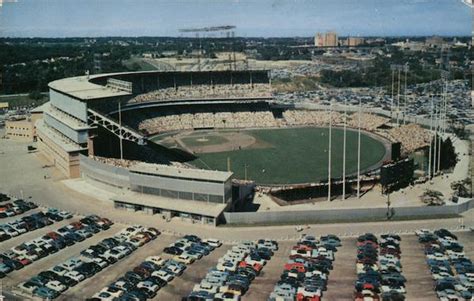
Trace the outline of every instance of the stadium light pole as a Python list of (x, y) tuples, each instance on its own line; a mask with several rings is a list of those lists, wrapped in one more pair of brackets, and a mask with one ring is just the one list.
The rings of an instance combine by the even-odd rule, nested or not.
[(358, 154), (357, 173), (357, 198), (360, 198), (360, 169), (361, 149), (361, 108), (362, 104), (361, 103), (361, 99), (359, 99), (359, 107), (358, 126)]
[(434, 177), (436, 174), (436, 170), (437, 162), (436, 164), (437, 154), (437, 143), (438, 141), (437, 136), (438, 134), (437, 129), (438, 131), (437, 125), (438, 127), (437, 120), (437, 113), (438, 108), (436, 104), (434, 106), (433, 122), (434, 124), (434, 143), (433, 162), (433, 168), (432, 172)]
[(404, 98), (403, 115), (403, 123), (405, 126), (406, 122), (407, 104), (408, 104), (407, 97), (407, 76), (409, 68), (409, 67), (406, 63), (403, 67), (405, 72), (405, 79), (404, 94)]
[(330, 109), (329, 116), (329, 135), (328, 158), (328, 201), (331, 201), (331, 167), (332, 147), (332, 98), (330, 101), (329, 111)]
[(399, 122), (400, 106), (400, 95), (401, 73), (401, 69), (399, 65), (398, 67), (398, 79), (397, 96), (397, 113), (396, 111), (397, 117), (397, 126), (399, 126)]
[[(428, 175), (428, 178), (431, 179), (431, 175), (432, 159), (432, 147), (433, 137), (432, 133), (433, 123), (433, 96), (431, 93), (431, 97), (430, 116), (429, 114), (430, 120), (430, 135), (429, 154)], [(431, 84), (430, 85), (431, 87)]]
[(120, 144), (120, 159), (123, 160), (123, 143), (122, 130), (122, 126), (121, 109), (121, 101), (119, 100), (118, 104), (119, 118), (119, 122), (120, 132), (119, 136)]
[(345, 97), (344, 102), (344, 124), (343, 143), (343, 184), (342, 182), (343, 185), (342, 190), (343, 188), (342, 197), (343, 202), (345, 199), (346, 179), (346, 140), (347, 120), (347, 101)]
[(393, 117), (393, 113), (394, 95), (394, 87), (395, 75), (396, 65), (391, 65), (392, 75), (392, 86), (391, 97), (390, 114), (390, 118), (391, 118), (390, 122), (392, 122)]

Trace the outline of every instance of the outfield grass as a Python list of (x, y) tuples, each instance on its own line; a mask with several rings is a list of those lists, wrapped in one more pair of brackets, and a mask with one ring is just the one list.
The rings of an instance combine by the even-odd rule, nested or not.
[[(262, 184), (288, 184), (312, 182), (327, 179), (328, 165), (328, 129), (320, 128), (288, 128), (286, 129), (273, 129), (249, 130), (244, 132), (253, 136), (258, 140), (262, 140), (273, 147), (267, 148), (247, 149), (214, 153), (200, 154), (198, 159), (192, 162), (198, 167), (222, 170), (227, 170), (227, 157), (231, 162), (231, 169), (237, 178), (243, 179), (245, 174), (245, 165), (247, 165), (247, 178)], [(382, 142), (363, 134), (361, 138), (361, 169), (367, 169), (383, 159), (386, 150)], [(343, 133), (342, 129), (333, 129), (332, 160), (332, 177), (342, 177)], [(357, 132), (347, 131), (346, 174), (357, 172)]]

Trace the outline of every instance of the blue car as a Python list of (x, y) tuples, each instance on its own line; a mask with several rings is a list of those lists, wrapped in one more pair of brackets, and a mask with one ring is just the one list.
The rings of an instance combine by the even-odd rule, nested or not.
[(51, 300), (56, 298), (59, 296), (59, 292), (53, 290), (46, 287), (38, 287), (40, 288), (36, 288), (33, 292), (34, 295), (39, 297), (43, 299), (47, 299)]

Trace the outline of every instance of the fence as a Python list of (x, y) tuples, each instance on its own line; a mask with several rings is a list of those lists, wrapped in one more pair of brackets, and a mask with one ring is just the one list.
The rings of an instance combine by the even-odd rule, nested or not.
[(346, 222), (366, 220), (366, 221), (383, 220), (387, 219), (387, 215), (390, 215), (392, 219), (402, 219), (433, 218), (447, 216), (454, 216), (466, 211), (474, 207), (474, 199), (455, 205), (424, 207), (392, 207), (388, 210), (384, 208), (337, 209), (331, 210), (315, 210), (293, 211), (252, 212), (224, 212), (225, 221), (229, 225), (271, 224), (312, 223), (339, 222)]
[(81, 154), (80, 159), (80, 168), (82, 176), (85, 177), (91, 178), (100, 182), (117, 187), (124, 188), (130, 188), (130, 179), (129, 170), (125, 168), (117, 167), (94, 160), (87, 157)]

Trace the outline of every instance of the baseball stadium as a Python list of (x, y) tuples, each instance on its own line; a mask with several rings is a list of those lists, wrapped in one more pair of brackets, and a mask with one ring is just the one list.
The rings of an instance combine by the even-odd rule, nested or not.
[(429, 144), (430, 136), (417, 124), (408, 124), (394, 129), (389, 126), (389, 118), (357, 110), (307, 109), (294, 105), (274, 102), (269, 72), (265, 70), (230, 71), (168, 72), (152, 71), (89, 75), (58, 80), (50, 83), (50, 101), (43, 106), (43, 118), (36, 123), (38, 149), (68, 178), (82, 178), (100, 185), (122, 189), (122, 193), (113, 200), (116, 208), (162, 215), (166, 219), (177, 216), (201, 223), (218, 224), (223, 212), (236, 210), (249, 200), (256, 190), (276, 191), (275, 198), (283, 202), (305, 199), (296, 189), (306, 189), (311, 198), (325, 197), (331, 188), (334, 196), (344, 193), (350, 196), (361, 186), (366, 190), (380, 180), (381, 167), (424, 148)]

